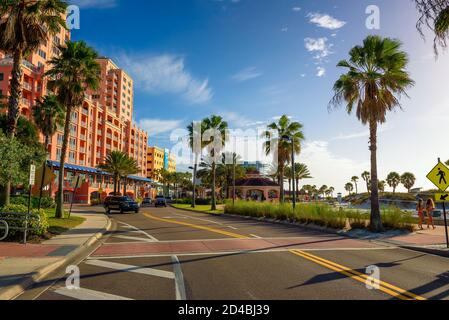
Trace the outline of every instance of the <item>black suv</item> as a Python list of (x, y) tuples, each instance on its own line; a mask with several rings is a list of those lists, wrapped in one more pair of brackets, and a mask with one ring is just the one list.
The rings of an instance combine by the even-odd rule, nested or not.
[(112, 210), (113, 211), (119, 211), (120, 213), (129, 212), (133, 212), (138, 213), (139, 211), (139, 206), (137, 202), (128, 197), (116, 196), (110, 196), (105, 199), (104, 206), (107, 213), (108, 214), (110, 214)]

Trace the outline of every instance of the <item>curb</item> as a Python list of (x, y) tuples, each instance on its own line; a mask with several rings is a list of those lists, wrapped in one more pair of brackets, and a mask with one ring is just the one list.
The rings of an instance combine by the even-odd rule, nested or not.
[(48, 265), (37, 270), (31, 274), (24, 277), (20, 283), (9, 286), (4, 289), (0, 289), (0, 300), (10, 300), (14, 299), (31, 287), (41, 281), (46, 277), (61, 267), (86, 251), (93, 245), (99, 241), (104, 235), (107, 232), (111, 229), (112, 225), (112, 221), (106, 214), (105, 216), (107, 219), (107, 223), (105, 227), (100, 231), (93, 235), (83, 244), (69, 254), (54, 262)]

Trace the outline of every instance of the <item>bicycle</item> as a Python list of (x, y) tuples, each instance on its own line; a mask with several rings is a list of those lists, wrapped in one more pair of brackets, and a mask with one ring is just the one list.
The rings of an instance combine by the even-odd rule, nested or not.
[[(4, 220), (0, 220), (0, 241), (1, 241), (5, 240), (8, 236), (9, 232), (9, 227), (8, 223)], [(2, 233), (3, 231), (3, 235)]]

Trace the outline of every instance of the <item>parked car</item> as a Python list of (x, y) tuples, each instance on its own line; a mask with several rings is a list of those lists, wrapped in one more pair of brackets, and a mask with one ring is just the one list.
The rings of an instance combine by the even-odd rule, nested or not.
[(165, 197), (161, 196), (157, 196), (155, 200), (155, 207), (167, 207), (167, 202)]
[(139, 206), (137, 202), (128, 197), (118, 196), (110, 196), (105, 199), (104, 206), (107, 213), (110, 214), (112, 210), (113, 211), (118, 211), (121, 213), (129, 212), (133, 212), (138, 213), (139, 211)]
[(144, 198), (141, 204), (141, 207), (147, 207), (151, 206), (153, 202), (151, 198)]
[(172, 197), (167, 197), (165, 198), (166, 202), (166, 203), (170, 204), (174, 202), (173, 201)]

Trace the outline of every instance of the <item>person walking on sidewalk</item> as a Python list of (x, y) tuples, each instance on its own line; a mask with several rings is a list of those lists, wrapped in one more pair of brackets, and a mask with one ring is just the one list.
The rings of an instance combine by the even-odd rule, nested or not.
[(423, 199), (419, 199), (418, 204), (416, 209), (418, 214), (419, 220), (418, 226), (420, 230), (423, 230), (423, 226), (424, 216), (425, 207), (424, 205), (424, 201)]
[(428, 219), (427, 221), (428, 229), (430, 229), (430, 225), (432, 225), (432, 226), (435, 231), (436, 228), (434, 224), (433, 217), (433, 213), (435, 209), (435, 205), (433, 199), (429, 198), (427, 201), (426, 206), (427, 215)]

